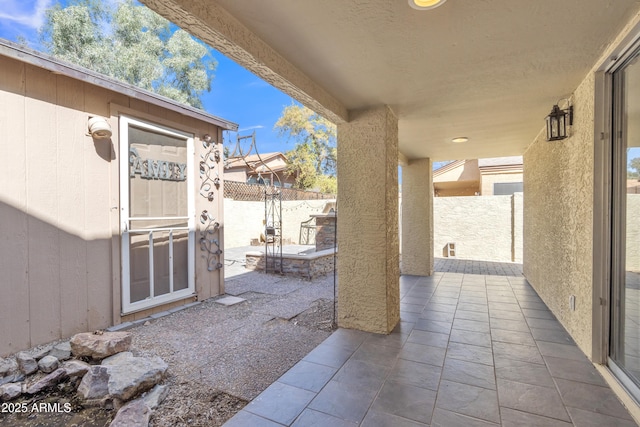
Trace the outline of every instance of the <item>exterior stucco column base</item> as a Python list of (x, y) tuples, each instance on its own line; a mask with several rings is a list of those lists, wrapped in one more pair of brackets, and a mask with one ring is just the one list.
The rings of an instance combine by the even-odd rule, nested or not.
[(433, 275), (434, 267), (433, 238), (434, 234), (433, 203), (433, 184), (432, 163), (430, 159), (409, 160), (408, 165), (403, 167), (402, 178), (402, 254), (401, 268), (402, 274), (428, 276)]
[(400, 320), (399, 273), (398, 192), (398, 132), (397, 119), (389, 108), (385, 107), (350, 112), (350, 122), (338, 125), (338, 245), (339, 249), (338, 272), (338, 323), (340, 327), (356, 329), (379, 333), (390, 333)]

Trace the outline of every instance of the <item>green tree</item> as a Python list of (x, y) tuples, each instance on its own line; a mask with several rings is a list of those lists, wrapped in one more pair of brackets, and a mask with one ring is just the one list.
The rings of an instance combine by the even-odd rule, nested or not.
[(48, 52), (54, 56), (133, 85), (152, 91), (191, 106), (202, 108), (201, 96), (205, 91), (209, 91), (217, 63), (210, 54), (208, 48), (181, 29), (174, 30), (168, 21), (149, 9), (130, 0), (114, 3), (97, 0), (72, 0), (64, 7), (59, 3), (47, 10), (45, 23), (39, 32), (42, 44)]
[(326, 189), (333, 189), (333, 194), (337, 188), (335, 173), (337, 157), (336, 148), (337, 131), (335, 125), (329, 121), (308, 108), (294, 104), (284, 108), (281, 116), (274, 126), (281, 137), (286, 137), (290, 141), (295, 141), (295, 147), (286, 153), (290, 163), (288, 169), (290, 175), (296, 174), (296, 186), (301, 189), (320, 188), (322, 192)]
[(635, 157), (637, 158), (633, 158), (628, 161), (628, 173), (627, 171), (628, 178), (640, 178), (640, 157)]

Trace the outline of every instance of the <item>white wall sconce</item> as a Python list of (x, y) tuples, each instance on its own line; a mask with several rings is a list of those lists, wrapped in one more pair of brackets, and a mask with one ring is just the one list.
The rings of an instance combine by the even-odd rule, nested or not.
[(573, 107), (570, 106), (562, 111), (557, 104), (554, 105), (550, 114), (546, 117), (547, 137), (547, 141), (554, 141), (566, 139), (568, 135), (567, 126), (573, 126)]
[(106, 118), (98, 116), (91, 116), (88, 122), (88, 126), (89, 134), (95, 139), (107, 139), (112, 136), (112, 132), (111, 127)]

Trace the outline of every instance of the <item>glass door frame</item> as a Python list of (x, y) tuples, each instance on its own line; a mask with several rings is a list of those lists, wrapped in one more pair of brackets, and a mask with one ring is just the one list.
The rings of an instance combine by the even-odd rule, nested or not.
[[(193, 189), (193, 173), (195, 165), (194, 135), (148, 122), (139, 120), (129, 116), (121, 115), (119, 120), (120, 188), (120, 225), (121, 247), (121, 315), (128, 314), (189, 297), (195, 295), (195, 195)], [(130, 263), (130, 226), (132, 218), (130, 216), (130, 199), (129, 182), (130, 178), (129, 151), (129, 129), (131, 125), (146, 130), (185, 140), (187, 149), (186, 153), (187, 171), (185, 175), (187, 190), (187, 228), (188, 232), (187, 251), (187, 270), (188, 284), (187, 288), (176, 291), (171, 289), (169, 293), (158, 296), (153, 295), (154, 286), (153, 279), (153, 245), (150, 245), (149, 253), (150, 263), (150, 296), (140, 301), (131, 302)]]

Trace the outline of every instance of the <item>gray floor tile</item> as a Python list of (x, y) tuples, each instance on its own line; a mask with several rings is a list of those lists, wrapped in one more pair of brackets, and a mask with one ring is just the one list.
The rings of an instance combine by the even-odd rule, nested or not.
[(424, 345), (428, 345), (437, 347), (446, 348), (448, 343), (449, 338), (449, 334), (444, 334), (426, 331), (414, 330), (411, 333), (407, 341), (409, 343), (415, 343)]
[(247, 410), (242, 410), (224, 424), (225, 427), (282, 427), (283, 425), (269, 420), (259, 416), (246, 411)]
[[(363, 346), (369, 344), (376, 345), (380, 345), (398, 348), (401, 348), (404, 343), (407, 339), (410, 333), (413, 328), (414, 323), (403, 322), (399, 323), (404, 324), (404, 328), (403, 332), (396, 332), (389, 334), (373, 334), (367, 338)], [(404, 332), (405, 329), (408, 332)]]
[(500, 310), (505, 311), (510, 311), (514, 312), (521, 313), (521, 309), (520, 305), (516, 304), (504, 303), (500, 303), (490, 302), (488, 306), (490, 311)]
[(433, 303), (429, 302), (424, 308), (425, 311), (437, 311), (441, 312), (454, 313), (456, 309), (456, 305), (452, 305)]
[(601, 427), (605, 426), (610, 427), (635, 427), (639, 426), (635, 422), (628, 419), (623, 419), (576, 408), (569, 407), (567, 408), (575, 426), (576, 427)]
[(488, 322), (483, 322), (479, 321), (471, 320), (460, 319), (456, 318), (453, 323), (453, 328), (465, 330), (478, 332), (489, 333), (490, 331), (490, 327)]
[(548, 329), (560, 330), (564, 331), (563, 327), (556, 319), (552, 319), (527, 318), (527, 322), (531, 328)]
[(488, 301), (490, 302), (503, 303), (514, 304), (518, 304), (518, 301), (515, 296), (509, 296), (503, 295), (505, 296), (500, 296), (489, 294), (488, 297)]
[(400, 304), (400, 310), (402, 311), (414, 313), (421, 313), (425, 307), (424, 303), (423, 305), (413, 304), (402, 302)]
[[(390, 414), (377, 412), (373, 411), (369, 411), (360, 425), (360, 427), (428, 427), (428, 425)], [(326, 427), (327, 425), (323, 426), (317, 426), (320, 427)]]
[(527, 309), (544, 310), (548, 309), (544, 302), (540, 301), (521, 301), (519, 302), (521, 307)]
[(491, 347), (491, 334), (488, 333), (469, 331), (457, 329), (451, 329), (450, 341), (486, 347)]
[(537, 415), (532, 414), (515, 410), (509, 408), (501, 407), (502, 426), (505, 427), (573, 427), (572, 423)]
[(495, 318), (491, 318), (490, 324), (492, 329), (497, 329), (522, 332), (530, 333), (529, 327), (527, 323), (523, 320), (499, 319)]
[(458, 298), (455, 296), (449, 297), (439, 296), (435, 294), (430, 298), (430, 303), (440, 304), (451, 305), (455, 306), (458, 302)]
[(566, 379), (603, 386), (607, 386), (607, 384), (592, 364), (592, 363), (585, 359), (583, 360), (573, 360), (561, 358), (556, 358), (547, 356), (545, 359), (550, 372), (553, 377)]
[(631, 419), (627, 411), (623, 406), (610, 388), (561, 379), (554, 379), (557, 385), (564, 402), (568, 407), (574, 407), (585, 410), (621, 418)]
[(435, 408), (431, 426), (434, 427), (494, 427), (500, 425), (497, 424), (453, 412), (439, 408)]
[(446, 358), (442, 374), (442, 379), (459, 383), (472, 385), (489, 389), (496, 390), (495, 374), (493, 366), (486, 365), (452, 358)]
[(454, 318), (454, 313), (450, 312), (431, 311), (425, 308), (419, 317), (422, 319), (426, 319), (440, 321), (447, 322), (451, 323)]
[(408, 295), (401, 299), (401, 303), (419, 305), (424, 306), (428, 302), (428, 298), (426, 297), (420, 297), (410, 296)]
[(483, 298), (477, 297), (465, 297), (461, 296), (459, 300), (460, 303), (469, 304), (478, 304), (483, 305), (488, 303), (488, 301), (486, 297), (481, 297)]
[(545, 387), (511, 381), (500, 378), (498, 380), (498, 390), (501, 406), (551, 418), (569, 422), (571, 421), (559, 395), (554, 387)]
[(494, 317), (496, 319), (521, 320), (524, 321), (524, 315), (518, 311), (510, 311), (506, 310), (492, 309), (489, 314), (493, 322)]
[(416, 322), (419, 318), (421, 313), (408, 312), (406, 311), (400, 310), (400, 317), (402, 321), (407, 322), (412, 322), (412, 323)]
[(394, 362), (401, 350), (401, 348), (397, 347), (389, 346), (371, 342), (365, 342), (360, 347), (353, 355), (351, 359), (354, 360), (359, 360), (380, 365), (387, 367), (393, 366)]
[(294, 427), (324, 427), (328, 426), (335, 427), (357, 427), (358, 423), (339, 418), (317, 411), (309, 409), (306, 409), (291, 426)]
[(459, 343), (454, 342), (450, 342), (447, 351), (447, 358), (451, 358), (484, 364), (492, 366), (493, 364), (493, 353), (491, 348)]
[(291, 423), (305, 408), (310, 401), (316, 396), (315, 393), (278, 382), (275, 382), (264, 391), (244, 408), (244, 410), (276, 422), (287, 425)]
[(437, 391), (440, 379), (442, 368), (437, 366), (403, 359), (399, 359), (389, 374), (387, 380), (429, 389)]
[(435, 391), (399, 383), (392, 381), (387, 381), (372, 405), (373, 411), (386, 413), (403, 417), (426, 424), (430, 422), (437, 393)]
[(337, 346), (329, 345), (323, 343), (310, 352), (303, 360), (328, 366), (338, 368), (342, 366), (352, 355), (354, 351)]
[(359, 331), (351, 329), (338, 329), (329, 337), (322, 343), (325, 344), (342, 347), (346, 349), (353, 350), (357, 349), (366, 339), (371, 333)]
[(488, 313), (489, 309), (487, 304), (480, 304), (464, 303), (460, 302), (457, 307), (458, 310), (471, 311), (481, 312)]
[(331, 380), (309, 405), (308, 408), (329, 414), (342, 419), (359, 423), (364, 417), (367, 410), (373, 401), (377, 391), (340, 383)]
[(399, 355), (399, 358), (429, 364), (436, 366), (443, 366), (446, 350), (445, 348), (429, 346), (407, 342), (402, 349)]
[(526, 318), (535, 318), (544, 319), (555, 320), (555, 317), (550, 310), (546, 309), (542, 310), (530, 309), (522, 308), (522, 312)]
[(322, 365), (301, 360), (282, 376), (278, 381), (292, 386), (315, 392), (319, 392), (333, 376), (337, 372), (337, 368)]
[(443, 380), (441, 383), (436, 403), (436, 407), (492, 422), (498, 423), (500, 420), (497, 395), (496, 391), (474, 386), (461, 384)]
[(505, 358), (496, 353), (494, 360), (495, 360), (495, 367), (496, 377), (522, 383), (550, 387), (555, 387), (555, 384), (545, 365), (538, 364), (517, 360)]
[(524, 345), (501, 342), (496, 341), (492, 344), (494, 352), (502, 357), (534, 363), (544, 364), (544, 360), (539, 352), (537, 347)]
[(588, 360), (582, 351), (575, 345), (571, 345), (549, 342), (542, 341), (538, 341), (537, 344), (541, 354), (544, 356), (548, 356), (583, 361)]
[(493, 341), (497, 341), (516, 344), (525, 345), (535, 346), (536, 343), (531, 333), (527, 332), (514, 331), (510, 330), (499, 329), (495, 329), (491, 328), (491, 337)]
[(416, 321), (414, 329), (419, 330), (448, 334), (450, 332), (452, 323), (450, 322), (446, 322), (427, 319), (420, 319)]
[(485, 322), (489, 322), (489, 316), (487, 312), (481, 311), (472, 311), (462, 310), (458, 309), (455, 314), (455, 319), (463, 319), (468, 320)]
[(390, 370), (390, 367), (386, 367), (358, 360), (350, 359), (338, 371), (334, 376), (332, 381), (374, 390), (378, 390), (381, 386)]
[(563, 330), (542, 329), (536, 328), (531, 328), (531, 332), (534, 337), (535, 341), (541, 341), (554, 342), (564, 344), (575, 344), (569, 334)]

